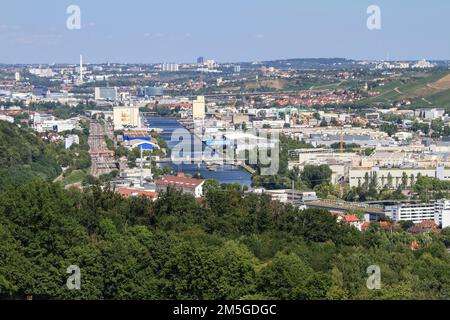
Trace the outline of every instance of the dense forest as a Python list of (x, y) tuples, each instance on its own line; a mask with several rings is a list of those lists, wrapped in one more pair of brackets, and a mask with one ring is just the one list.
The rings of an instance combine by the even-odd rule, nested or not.
[[(23, 299), (30, 294), (35, 299), (446, 299), (450, 298), (450, 256), (446, 249), (450, 244), (450, 230), (444, 230), (442, 234), (430, 233), (412, 236), (401, 229), (375, 223), (365, 232), (338, 221), (329, 212), (315, 209), (301, 210), (292, 206), (271, 201), (268, 196), (246, 192), (237, 185), (222, 185), (208, 181), (205, 196), (201, 201), (171, 188), (154, 202), (146, 198), (122, 198), (109, 186), (100, 185), (98, 181), (82, 190), (75, 188), (64, 188), (64, 184), (51, 182), (61, 171), (60, 166), (77, 167), (70, 159), (72, 153), (82, 153), (85, 142), (73, 150), (65, 150), (45, 142), (27, 129), (0, 121), (0, 299)], [(369, 290), (366, 285), (367, 267), (377, 264), (381, 270), (381, 290)], [(67, 267), (77, 265), (81, 270), (81, 290), (69, 290), (66, 285)], [(301, 177), (305, 181), (316, 181), (317, 172), (311, 169), (310, 176)], [(83, 142), (86, 137), (79, 132)]]
[[(215, 187), (208, 188), (205, 199), (199, 202), (191, 196), (170, 189), (155, 202), (142, 198), (124, 199), (108, 187), (92, 186), (82, 191), (76, 188), (65, 190), (61, 185), (42, 181), (33, 181), (16, 188), (9, 188), (0, 195), (0, 295), (4, 298), (16, 299), (31, 295), (35, 298), (96, 299), (445, 299), (450, 297), (450, 259), (444, 243), (450, 240), (448, 232), (442, 235), (430, 234), (415, 236), (400, 231), (386, 230), (374, 223), (365, 234), (350, 226), (340, 223), (326, 211), (311, 209), (301, 211), (291, 206), (271, 201), (267, 196), (245, 193), (237, 188)], [(66, 286), (66, 268), (72, 264), (81, 267), (81, 290), (69, 290)], [(367, 290), (367, 267), (371, 265), (380, 265), (382, 284), (381, 290)], [(411, 250), (411, 244), (416, 239), (419, 245), (417, 250)]]

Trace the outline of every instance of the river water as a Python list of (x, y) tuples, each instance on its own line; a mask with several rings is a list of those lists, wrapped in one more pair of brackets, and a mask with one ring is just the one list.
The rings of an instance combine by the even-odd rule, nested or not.
[[(217, 171), (210, 171), (205, 164), (197, 164), (185, 163), (178, 165), (171, 163), (165, 163), (161, 165), (168, 165), (174, 169), (175, 173), (181, 172), (193, 175), (198, 173), (203, 177), (207, 179), (214, 179), (222, 183), (238, 183), (244, 186), (251, 187), (251, 174), (239, 167), (228, 165), (222, 165), (217, 167)], [(147, 119), (149, 127), (163, 129), (161, 136), (166, 142), (170, 149), (174, 148), (180, 141), (172, 141), (172, 134), (174, 130), (183, 129), (183, 126), (179, 124), (175, 118), (153, 117), (148, 117)], [(194, 151), (192, 151), (192, 157), (195, 158)]]

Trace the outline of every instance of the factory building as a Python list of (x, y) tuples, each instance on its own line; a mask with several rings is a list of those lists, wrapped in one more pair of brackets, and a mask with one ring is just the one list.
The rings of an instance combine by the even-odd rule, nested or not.
[(140, 118), (140, 113), (138, 107), (127, 106), (123, 107), (121, 106), (117, 106), (113, 108), (113, 117), (115, 130), (120, 130), (127, 127), (141, 127)]

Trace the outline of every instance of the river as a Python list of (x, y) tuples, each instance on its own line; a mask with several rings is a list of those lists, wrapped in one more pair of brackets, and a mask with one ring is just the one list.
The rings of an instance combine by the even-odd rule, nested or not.
[[(203, 177), (207, 179), (214, 179), (222, 183), (238, 183), (244, 186), (251, 187), (251, 174), (240, 167), (228, 165), (222, 165), (217, 167), (217, 171), (210, 171), (205, 164), (192, 164), (190, 163), (178, 165), (171, 163), (167, 163), (163, 165), (168, 165), (173, 168), (175, 173), (181, 172), (193, 175), (198, 173)], [(148, 117), (147, 119), (149, 127), (163, 129), (161, 136), (172, 150), (179, 142), (177, 141), (171, 141), (173, 131), (179, 129), (183, 129), (183, 127), (175, 118), (153, 117)], [(193, 153), (192, 157), (195, 157)]]

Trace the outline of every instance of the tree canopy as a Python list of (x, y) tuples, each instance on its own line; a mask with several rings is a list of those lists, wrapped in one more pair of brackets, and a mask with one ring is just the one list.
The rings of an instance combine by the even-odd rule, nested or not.
[[(265, 195), (250, 194), (235, 188), (223, 188), (211, 183), (204, 200), (200, 202), (193, 197), (170, 188), (155, 202), (143, 197), (124, 199), (107, 186), (94, 185), (81, 190), (73, 188), (66, 190), (59, 184), (39, 180), (8, 188), (0, 193), (0, 296), (8, 298), (23, 298), (26, 294), (38, 298), (61, 299), (241, 299), (245, 298), (272, 299), (441, 299), (450, 297), (450, 260), (444, 244), (448, 239), (447, 232), (441, 236), (433, 234), (413, 236), (400, 230), (392, 233), (375, 227), (364, 233), (351, 226), (338, 222), (328, 211), (315, 209), (301, 210), (290, 205), (272, 201)], [(379, 265), (382, 271), (382, 289), (375, 292), (366, 289), (367, 267), (374, 264)], [(66, 268), (71, 265), (79, 265), (82, 275), (81, 290), (68, 290)], [(411, 244), (415, 239), (420, 244), (418, 250), (411, 251)]]

